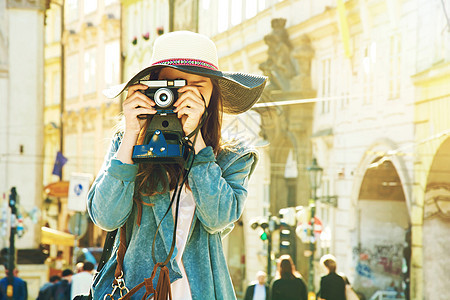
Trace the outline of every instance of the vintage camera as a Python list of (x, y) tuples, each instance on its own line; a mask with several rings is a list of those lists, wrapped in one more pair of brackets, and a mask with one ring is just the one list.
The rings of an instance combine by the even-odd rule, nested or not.
[(153, 115), (140, 115), (139, 118), (147, 118), (149, 123), (145, 136), (143, 144), (133, 146), (132, 160), (137, 163), (177, 163), (182, 164), (186, 159), (188, 152), (183, 141), (184, 134), (181, 123), (177, 116), (173, 111), (173, 105), (179, 97), (178, 89), (186, 85), (186, 80), (152, 80), (139, 82), (150, 87), (145, 90), (140, 91), (156, 103), (155, 108), (158, 111)]
[(149, 88), (145, 90), (141, 90), (141, 92), (154, 101), (156, 104), (155, 108), (159, 113), (170, 112), (173, 110), (173, 105), (179, 97), (178, 89), (186, 85), (186, 80), (152, 80), (150, 81), (141, 81), (140, 83), (148, 86)]

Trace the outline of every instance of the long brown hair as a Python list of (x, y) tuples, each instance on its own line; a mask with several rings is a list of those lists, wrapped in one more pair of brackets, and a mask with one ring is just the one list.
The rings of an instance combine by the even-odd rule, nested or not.
[[(184, 166), (175, 164), (148, 164), (140, 163), (136, 179), (135, 196), (140, 203), (140, 196), (151, 196), (160, 193), (164, 193), (175, 188), (178, 178), (180, 178)], [(206, 145), (211, 147), (216, 155), (221, 151), (221, 135), (222, 113), (222, 95), (217, 80), (211, 79), (213, 85), (213, 89), (208, 107), (206, 109), (208, 113), (204, 124), (201, 129), (201, 133)], [(144, 125), (138, 138), (137, 144), (142, 144), (146, 133), (149, 122)]]
[(282, 255), (279, 259), (277, 267), (277, 272), (276, 277), (279, 278), (288, 279), (292, 279), (297, 278), (295, 277), (301, 278), (301, 274), (296, 270), (295, 265), (292, 259), (289, 255)]

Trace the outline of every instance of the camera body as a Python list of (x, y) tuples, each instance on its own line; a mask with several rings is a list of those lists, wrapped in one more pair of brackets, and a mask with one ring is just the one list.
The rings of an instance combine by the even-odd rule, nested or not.
[(145, 90), (140, 90), (142, 93), (151, 99), (156, 103), (155, 108), (159, 113), (171, 112), (174, 108), (173, 105), (179, 97), (178, 89), (186, 85), (186, 80), (180, 80), (161, 80), (141, 81), (140, 83), (148, 86), (149, 88)]
[(158, 111), (153, 115), (140, 115), (139, 118), (148, 120), (149, 124), (142, 145), (135, 145), (133, 148), (132, 160), (137, 163), (177, 163), (182, 164), (186, 160), (188, 152), (183, 141), (184, 134), (181, 123), (177, 116), (173, 111), (173, 105), (179, 97), (178, 89), (186, 85), (186, 80), (151, 80), (139, 82), (150, 87), (145, 90), (139, 90), (145, 95), (151, 99), (156, 103), (154, 108)]

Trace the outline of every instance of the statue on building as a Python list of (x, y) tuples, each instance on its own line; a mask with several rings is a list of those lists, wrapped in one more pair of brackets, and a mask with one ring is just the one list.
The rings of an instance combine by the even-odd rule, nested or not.
[(270, 83), (265, 89), (269, 92), (275, 90), (280, 90), (284, 92), (304, 90), (311, 90), (311, 80), (310, 76), (311, 70), (311, 62), (314, 52), (309, 39), (307, 35), (301, 36), (299, 45), (296, 45), (295, 49), (289, 38), (289, 35), (285, 27), (287, 19), (279, 18), (271, 20), (272, 32), (265, 36), (264, 40), (268, 47), (268, 56), (267, 60), (260, 64), (259, 67), (265, 75), (269, 77)]
[(291, 53), (292, 51), (292, 45), (290, 42), (288, 34), (285, 28), (286, 19), (277, 18), (279, 19), (273, 19), (271, 23), (273, 29), (271, 33), (268, 34), (263, 38), (268, 47), (268, 59), (259, 65), (259, 67), (270, 80), (270, 84), (266, 88), (270, 90), (290, 90), (290, 80), (296, 73)]
[(314, 55), (314, 49), (312, 48), (310, 38), (305, 34), (300, 37), (300, 41), (299, 45), (294, 52), (293, 56), (297, 63), (298, 71), (297, 75), (291, 80), (291, 85), (295, 87), (296, 90), (308, 91), (312, 90), (311, 79), (311, 62)]

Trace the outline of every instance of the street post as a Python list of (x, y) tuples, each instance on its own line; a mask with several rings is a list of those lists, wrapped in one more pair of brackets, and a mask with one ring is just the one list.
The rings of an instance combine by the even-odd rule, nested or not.
[(314, 264), (315, 249), (316, 245), (315, 230), (314, 226), (315, 224), (315, 215), (317, 196), (317, 190), (319, 187), (321, 182), (322, 174), (323, 169), (317, 164), (316, 158), (313, 158), (312, 165), (307, 168), (309, 175), (310, 184), (311, 192), (311, 199), (309, 204), (311, 213), (310, 220), (311, 227), (310, 228), (310, 242), (309, 240), (310, 248), (309, 264), (308, 283), (308, 288), (309, 292), (308, 298), (315, 298), (315, 292), (314, 279), (315, 275)]
[(12, 186), (11, 191), (9, 198), (9, 207), (11, 208), (10, 235), (10, 242), (8, 260), (8, 273), (7, 277), (8, 277), (7, 295), (8, 299), (14, 299), (13, 294), (14, 268), (15, 270), (15, 245), (16, 223), (16, 218), (17, 210), (16, 206), (17, 196), (16, 188)]

